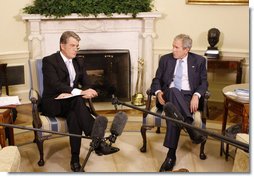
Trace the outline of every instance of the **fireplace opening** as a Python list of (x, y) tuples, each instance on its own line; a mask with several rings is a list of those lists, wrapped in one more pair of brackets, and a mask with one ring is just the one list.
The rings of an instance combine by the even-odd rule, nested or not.
[(98, 92), (98, 96), (92, 100), (102, 102), (111, 101), (113, 95), (117, 97), (123, 101), (130, 101), (131, 99), (130, 93), (131, 91), (130, 62), (130, 55), (129, 50), (117, 50), (119, 49), (113, 50), (80, 50), (76, 56), (84, 58), (88, 76), (91, 82), (92, 88)]

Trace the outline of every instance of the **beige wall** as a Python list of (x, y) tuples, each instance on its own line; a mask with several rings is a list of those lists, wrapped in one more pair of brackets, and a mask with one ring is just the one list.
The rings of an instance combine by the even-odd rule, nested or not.
[[(155, 0), (154, 5), (156, 10), (162, 13), (163, 17), (157, 21), (156, 30), (158, 36), (153, 47), (158, 50), (171, 48), (172, 38), (179, 33), (187, 33), (191, 35), (194, 41), (193, 49), (201, 50), (205, 50), (208, 45), (206, 38), (207, 38), (207, 32), (210, 28), (215, 27), (221, 31), (221, 35), (220, 50), (227, 52), (238, 52), (249, 53), (249, 6), (233, 6), (199, 5), (186, 5), (184, 0)], [(20, 16), (23, 7), (32, 2), (32, 0), (10, 0), (1, 2), (0, 10), (1, 22), (1, 29), (0, 38), (2, 42), (0, 44), (0, 53), (13, 52), (26, 52), (28, 51), (26, 31), (26, 27)]]
[(222, 51), (243, 52), (249, 52), (249, 15), (248, 6), (234, 6), (202, 5), (189, 5), (185, 4), (185, 0), (155, 0), (155, 6), (156, 10), (163, 13), (163, 17), (158, 22), (156, 27), (158, 35), (158, 38), (155, 43), (155, 49), (162, 49), (171, 47), (172, 38), (177, 34), (182, 33), (186, 33), (191, 35), (193, 39), (194, 45), (192, 49), (205, 50), (208, 45), (207, 38), (207, 32), (210, 28), (214, 27), (218, 28), (221, 32), (221, 40), (219, 46)]
[[(183, 33), (189, 34), (193, 39), (193, 51), (203, 54), (208, 45), (207, 38), (207, 32), (210, 28), (215, 27), (221, 31), (221, 40), (219, 44), (219, 48), (223, 54), (231, 56), (241, 56), (246, 57), (248, 65), (249, 45), (249, 6), (227, 6), (205, 5), (189, 5), (185, 4), (185, 0), (155, 0), (154, 5), (156, 10), (162, 13), (162, 18), (158, 19), (156, 23), (156, 30), (157, 36), (154, 45), (155, 58), (154, 59), (156, 64), (159, 55), (169, 52), (173, 38), (176, 34)], [(25, 65), (25, 69), (28, 69), (26, 62), (29, 59), (26, 24), (21, 18), (22, 8), (33, 1), (31, 0), (10, 0), (8, 1), (2, 1), (0, 6), (1, 28), (0, 38), (2, 42), (0, 44), (0, 62), (6, 61), (11, 64), (14, 64), (16, 60), (21, 58), (20, 63)], [(29, 84), (11, 87), (11, 93), (14, 94), (20, 95), (26, 99), (29, 88)], [(244, 75), (244, 80), (248, 81), (248, 66)], [(25, 75), (25, 79), (29, 79), (29, 75)], [(24, 90), (21, 93), (19, 86)], [(153, 73), (157, 67), (155, 64)]]

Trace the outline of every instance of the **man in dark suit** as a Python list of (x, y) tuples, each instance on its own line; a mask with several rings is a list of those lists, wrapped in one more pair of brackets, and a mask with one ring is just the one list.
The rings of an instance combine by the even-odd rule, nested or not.
[[(190, 52), (192, 45), (192, 40), (189, 36), (184, 34), (180, 34), (175, 37), (173, 43), (173, 52), (165, 55), (161, 57), (157, 71), (156, 70), (156, 75), (152, 82), (151, 91), (156, 94), (157, 100), (157, 105), (163, 106), (168, 102), (170, 102), (174, 105), (176, 110), (182, 114), (176, 117), (182, 117), (185, 119), (183, 121), (187, 123), (192, 124), (193, 120), (193, 113), (198, 110), (199, 100), (201, 96), (204, 96), (206, 91), (208, 87), (206, 65), (206, 59), (199, 55)], [(167, 120), (167, 129), (164, 144), (165, 147), (169, 148), (166, 158), (160, 169), (160, 172), (167, 171), (171, 171), (175, 165), (176, 159), (176, 151), (180, 135), (181, 127), (173, 122)], [(189, 135), (193, 142), (197, 144), (204, 142), (206, 139), (206, 137), (197, 131), (192, 129), (186, 128)], [(166, 116), (176, 118), (172, 112), (168, 111), (173, 109), (165, 109), (165, 105), (164, 109)]]
[[(88, 99), (96, 97), (98, 95), (96, 91), (90, 87), (86, 71), (84, 65), (84, 60), (82, 59), (75, 58), (79, 48), (80, 37), (75, 33), (71, 31), (66, 31), (61, 35), (60, 42), (60, 51), (44, 58), (42, 67), (43, 77), (43, 91), (41, 109), (43, 114), (47, 116), (60, 116), (66, 118), (68, 127), (70, 133), (81, 135), (83, 131), (87, 136), (91, 135), (94, 122), (94, 117), (90, 113), (89, 109), (86, 106), (83, 98)], [(81, 138), (74, 137), (70, 137), (71, 155), (72, 153), (71, 162), (71, 169), (76, 172), (80, 170), (81, 166), (79, 162), (79, 156), (81, 144)], [(101, 149), (95, 149), (97, 153), (107, 154), (115, 152), (118, 150), (110, 146), (105, 146), (105, 143)], [(55, 99), (56, 97), (63, 98), (71, 95), (75, 96), (68, 99)], [(75, 95), (83, 95), (81, 96), (76, 96)]]

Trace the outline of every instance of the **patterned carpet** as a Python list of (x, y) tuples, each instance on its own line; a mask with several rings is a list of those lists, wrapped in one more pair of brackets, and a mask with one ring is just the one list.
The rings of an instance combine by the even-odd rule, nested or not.
[[(142, 144), (142, 140), (140, 134), (136, 132), (123, 132), (123, 134), (119, 137), (114, 145), (120, 149), (120, 151), (114, 154), (103, 156), (97, 156), (93, 151), (91, 154), (85, 167), (85, 171), (90, 173), (93, 172), (121, 172), (125, 173), (130, 172), (135, 173), (146, 172), (153, 173), (158, 171), (166, 156), (167, 150), (162, 144), (164, 138), (164, 134), (148, 133), (148, 148), (146, 153), (141, 153), (139, 150)], [(192, 144), (188, 136), (183, 134), (180, 139), (178, 148), (176, 165), (174, 170), (183, 169), (188, 169), (189, 172), (194, 173), (200, 172), (213, 173), (229, 173), (232, 171), (233, 163), (233, 158), (226, 161), (224, 157), (219, 155), (219, 151), (220, 145), (219, 141), (208, 139), (205, 151), (208, 158), (202, 161), (199, 157), (199, 145)], [(18, 146), (21, 156), (21, 166), (22, 172), (71, 172), (69, 162), (70, 164), (70, 150), (68, 137), (64, 137), (60, 138), (57, 138), (45, 141), (44, 146), (45, 165), (40, 168), (37, 164), (39, 157), (38, 150), (35, 143), (29, 143)], [(90, 140), (84, 139), (83, 138), (80, 156), (80, 162), (82, 163), (87, 155), (89, 147)]]
[[(128, 121), (122, 134), (117, 140), (115, 145), (121, 149), (118, 153), (112, 155), (100, 157), (93, 153), (92, 154), (85, 168), (86, 172), (157, 172), (165, 157), (167, 149), (162, 144), (164, 138), (164, 134), (156, 134), (154, 129), (148, 132), (148, 153), (142, 153), (138, 150), (142, 145), (142, 139), (140, 133), (140, 129), (142, 118), (142, 113), (139, 111), (125, 109), (124, 111), (128, 114)], [(70, 158), (70, 150), (68, 137), (61, 137), (46, 141), (44, 154), (46, 162), (45, 167), (38, 167), (37, 162), (39, 157), (38, 150), (35, 143), (33, 143), (34, 132), (15, 129), (15, 143), (19, 148), (22, 158), (22, 167), (24, 172), (70, 172), (69, 162)], [(211, 138), (207, 141), (205, 151), (208, 157), (205, 161), (199, 159), (199, 145), (193, 145), (187, 135), (183, 132), (180, 139), (179, 148), (177, 152), (177, 157), (178, 157), (175, 168), (176, 170), (183, 168), (187, 169), (191, 172), (231, 172), (233, 163), (233, 159), (230, 158), (229, 161), (225, 161), (224, 157), (219, 155), (220, 142)], [(16, 125), (31, 126), (32, 124), (31, 105), (26, 105), (18, 106), (18, 117), (15, 123)], [(81, 154), (81, 162), (82, 162), (89, 148), (89, 144), (88, 140), (83, 140)], [(213, 125), (218, 132), (220, 132), (221, 124), (221, 119), (216, 120), (208, 120), (208, 125), (211, 127)], [(98, 111), (99, 114), (104, 115), (108, 118), (110, 123), (115, 114), (115, 111), (109, 110)], [(218, 125), (217, 129), (214, 125)], [(215, 122), (214, 124), (209, 122)]]

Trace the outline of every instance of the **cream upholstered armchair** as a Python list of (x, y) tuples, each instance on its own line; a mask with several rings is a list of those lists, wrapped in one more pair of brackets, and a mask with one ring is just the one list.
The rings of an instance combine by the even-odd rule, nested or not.
[(20, 167), (21, 159), (20, 153), (17, 146), (7, 146), (3, 148), (2, 148), (0, 144), (0, 172), (19, 172), (21, 171)]
[[(38, 59), (34, 61), (29, 61), (30, 70), (31, 74), (31, 80), (34, 82), (36, 79), (38, 83), (34, 89), (32, 85), (32, 87), (29, 94), (29, 98), (32, 104), (32, 115), (33, 119), (32, 123), (34, 128), (62, 133), (68, 133), (68, 130), (67, 123), (66, 119), (59, 117), (48, 117), (41, 115), (40, 109), (39, 109), (41, 98), (41, 97), (43, 90), (43, 85), (42, 64), (42, 59)], [(45, 162), (44, 160), (43, 143), (44, 141), (52, 138), (53, 134), (51, 133), (39, 131), (35, 131), (34, 134), (35, 136), (34, 141), (37, 145), (40, 154), (40, 158), (38, 162), (38, 166), (43, 166)], [(95, 116), (97, 116), (91, 99), (87, 99), (87, 101), (89, 105), (90, 112)]]
[[(143, 141), (143, 145), (140, 149), (141, 152), (146, 152), (147, 150), (147, 139), (146, 134), (147, 130), (151, 130), (152, 128), (157, 127), (156, 133), (160, 133), (161, 132), (160, 128), (162, 127), (166, 127), (166, 120), (146, 113), (143, 113), (143, 119), (141, 129), (141, 133)], [(205, 128), (206, 122), (206, 120), (208, 116), (208, 105), (207, 103), (210, 96), (210, 93), (207, 91), (204, 97), (201, 97), (199, 104), (199, 109), (194, 116), (195, 122), (198, 122), (198, 120), (202, 121), (203, 127), (201, 128)], [(147, 91), (148, 98), (146, 104), (146, 110), (157, 113), (158, 114), (164, 115), (163, 108), (161, 107), (153, 106), (152, 103), (152, 98), (155, 97), (149, 88)], [(206, 141), (200, 144), (200, 153), (199, 155), (202, 160), (206, 159), (206, 155), (204, 151), (204, 149)]]
[[(232, 172), (242, 172), (249, 173), (250, 171), (250, 156), (249, 152), (246, 152), (241, 149), (237, 148), (239, 149), (236, 149), (236, 154), (234, 159), (234, 163), (233, 167)], [(236, 136), (236, 140), (240, 141), (244, 143), (249, 144), (249, 134), (243, 133), (238, 133)]]

